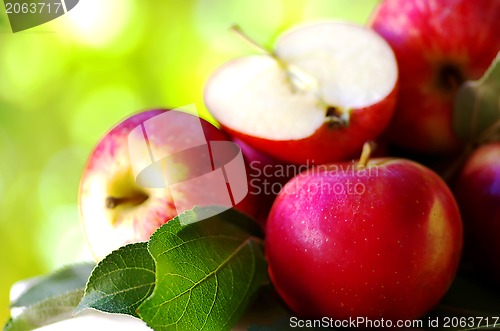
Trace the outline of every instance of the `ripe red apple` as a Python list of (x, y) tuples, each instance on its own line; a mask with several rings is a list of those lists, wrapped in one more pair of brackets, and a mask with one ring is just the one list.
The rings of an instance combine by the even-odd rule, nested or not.
[[(151, 234), (160, 226), (179, 214), (197, 205), (226, 205), (224, 199), (228, 194), (228, 188), (223, 176), (219, 186), (206, 187), (206, 183), (199, 180), (208, 176), (219, 176), (221, 172), (214, 172), (212, 163), (217, 163), (214, 152), (218, 142), (227, 142), (231, 139), (224, 133), (208, 122), (190, 114), (172, 110), (148, 110), (125, 119), (109, 131), (99, 142), (91, 153), (82, 175), (79, 193), (79, 202), (82, 225), (89, 245), (96, 259), (100, 260), (112, 251), (128, 243), (148, 240)], [(243, 157), (241, 166), (243, 173), (234, 170), (231, 184), (247, 187)], [(236, 208), (253, 215), (256, 211), (252, 196), (248, 195)], [(223, 163), (230, 160), (232, 155), (222, 155)], [(155, 119), (165, 114), (169, 116), (159, 121)], [(241, 201), (233, 196), (234, 203)], [(211, 152), (208, 151), (207, 144), (211, 145)]]
[(500, 277), (500, 160), (500, 143), (497, 142), (482, 146), (475, 150), (466, 163), (457, 180), (455, 190), (456, 196), (463, 218), (465, 238), (464, 252), (469, 260), (474, 263), (482, 273), (496, 280)]
[(317, 317), (326, 316), (338, 319), (362, 316), (371, 318), (398, 319), (413, 319), (421, 317), (438, 303), (453, 280), (460, 260), (462, 243), (462, 227), (459, 211), (454, 198), (445, 183), (433, 171), (410, 160), (391, 158), (377, 158), (367, 162), (339, 163), (317, 166), (297, 176), (288, 182), (274, 203), (267, 224), (266, 251), (271, 279), (282, 298), (295, 313), (303, 317)]
[(460, 141), (453, 131), (452, 124), (453, 103), (457, 88), (466, 80), (475, 80), (480, 78), (492, 62), (500, 48), (500, 1), (483, 0), (383, 0), (373, 16), (371, 26), (389, 42), (395, 52), (400, 72), (399, 93), (395, 112), (387, 133), (392, 142), (401, 146), (415, 151), (435, 153), (451, 153), (460, 146)]
[(341, 160), (352, 157), (366, 141), (375, 139), (386, 127), (393, 113), (397, 88), (398, 71), (394, 55), (388, 44), (376, 33), (365, 27), (347, 23), (331, 21), (300, 26), (284, 33), (276, 43), (274, 51), (266, 54), (243, 57), (230, 61), (217, 70), (208, 81), (204, 93), (205, 102), (210, 112), (229, 133), (261, 151), (280, 160), (293, 163), (322, 163)]

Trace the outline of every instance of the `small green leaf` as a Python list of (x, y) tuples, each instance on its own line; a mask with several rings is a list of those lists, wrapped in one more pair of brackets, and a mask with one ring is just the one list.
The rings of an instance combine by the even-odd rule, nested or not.
[[(178, 216), (164, 225), (151, 237), (148, 248), (156, 263), (157, 276), (155, 289), (152, 296), (145, 301), (138, 309), (139, 316), (152, 328), (157, 331), (168, 330), (219, 330), (229, 330), (236, 323), (250, 303), (256, 292), (263, 283), (267, 281), (267, 268), (263, 252), (263, 241), (255, 235), (256, 227), (252, 226), (252, 221), (242, 214), (230, 209), (225, 212), (201, 221), (182, 225)], [(200, 219), (198, 215), (204, 212), (204, 208), (195, 208), (181, 216), (190, 218), (194, 221)]]
[(137, 317), (136, 309), (146, 298), (150, 296), (155, 285), (155, 267), (154, 262), (147, 249), (147, 243), (143, 242), (125, 246), (113, 252), (100, 262), (94, 270), (88, 281), (84, 296), (77, 308), (77, 313), (87, 308), (92, 308), (106, 312), (127, 314)]
[(456, 134), (465, 141), (477, 142), (482, 143), (494, 140), (498, 140), (500, 131), (500, 52), (482, 78), (477, 81), (466, 81), (457, 91), (454, 108), (453, 123)]
[(47, 276), (39, 279), (10, 305), (13, 307), (22, 307), (34, 304), (48, 298), (52, 297), (71, 291), (84, 288), (91, 273), (96, 263), (92, 263), (83, 263), (66, 267)]
[(83, 288), (48, 298), (25, 308), (20, 315), (10, 320), (4, 327), (4, 331), (27, 331), (70, 318), (72, 317), (75, 309), (83, 296), (84, 291)]

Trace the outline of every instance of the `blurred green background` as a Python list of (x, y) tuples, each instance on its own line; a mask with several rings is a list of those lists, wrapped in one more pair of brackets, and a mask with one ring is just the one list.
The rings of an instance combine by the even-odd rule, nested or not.
[(77, 196), (79, 178), (87, 157), (98, 140), (110, 127), (131, 113), (153, 107), (177, 107), (194, 103), (204, 116), (208, 116), (202, 102), (203, 86), (210, 72), (229, 59), (256, 51), (227, 29), (231, 24), (238, 23), (246, 32), (269, 47), (280, 32), (297, 23), (319, 19), (338, 18), (361, 23), (366, 22), (378, 0), (237, 0), (187, 0), (183, 1), (109, 0), (80, 0), (79, 4), (66, 15), (44, 25), (15, 34), (11, 32), (4, 6), (0, 5), (0, 273), (0, 324), (8, 318), (8, 298), (11, 285), (22, 279), (49, 272), (61, 266), (90, 258), (78, 221)]

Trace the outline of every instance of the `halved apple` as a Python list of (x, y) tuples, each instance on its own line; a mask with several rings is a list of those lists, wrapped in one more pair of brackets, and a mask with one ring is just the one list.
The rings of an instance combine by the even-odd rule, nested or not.
[(366, 27), (343, 22), (328, 21), (301, 26), (284, 33), (277, 42), (273, 52), (239, 58), (231, 61), (220, 68), (208, 80), (204, 93), (205, 102), (210, 112), (229, 133), (256, 148), (284, 161), (296, 163), (323, 163), (341, 160), (357, 155), (365, 141), (377, 138), (387, 125), (393, 113), (397, 91), (398, 73), (397, 64), (392, 49), (378, 34)]

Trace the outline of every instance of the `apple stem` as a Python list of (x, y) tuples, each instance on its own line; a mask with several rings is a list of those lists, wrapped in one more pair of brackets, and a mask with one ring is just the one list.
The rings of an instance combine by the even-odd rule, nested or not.
[(375, 145), (375, 143), (371, 141), (369, 142), (365, 142), (363, 146), (360, 158), (358, 164), (358, 168), (364, 169), (367, 165), (371, 154), (374, 149)]
[(126, 197), (118, 197), (108, 196), (106, 199), (106, 207), (109, 209), (113, 209), (123, 204), (128, 203), (136, 205), (140, 204), (146, 200), (147, 200), (148, 196), (144, 194), (134, 195), (136, 196)]
[(484, 144), (492, 142), (497, 141), (499, 140), (500, 132), (500, 120), (497, 120), (491, 125), (482, 132), (478, 139), (478, 144)]
[(248, 43), (259, 50), (260, 51), (275, 58), (276, 58), (276, 56), (273, 52), (262, 45), (252, 38), (246, 33), (243, 30), (239, 25), (235, 24), (228, 29), (231, 31), (235, 33)]

